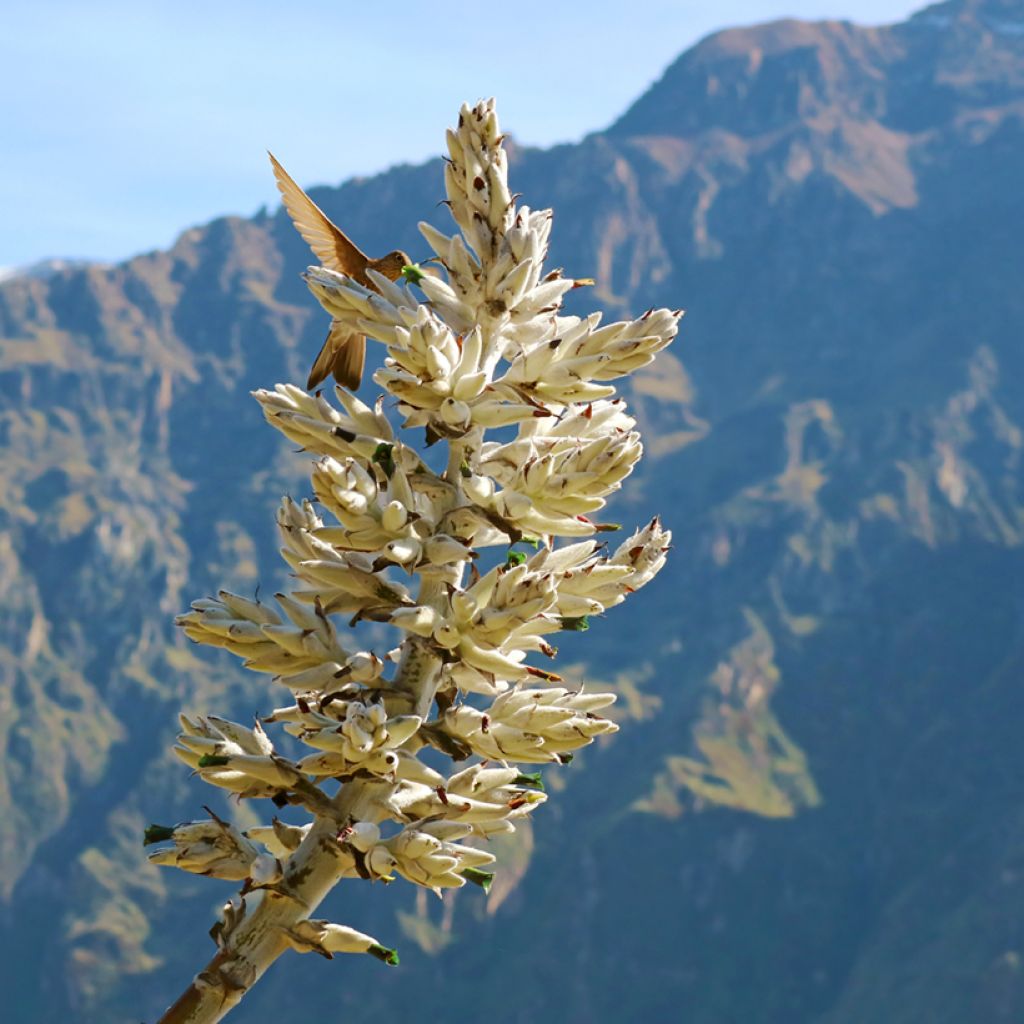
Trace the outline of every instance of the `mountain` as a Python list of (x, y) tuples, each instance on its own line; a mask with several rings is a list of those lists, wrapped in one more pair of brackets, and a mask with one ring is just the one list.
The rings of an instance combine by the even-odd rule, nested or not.
[[(607, 131), (545, 151), (514, 147), (511, 182), (532, 207), (555, 207), (552, 263), (598, 282), (576, 305), (624, 315), (657, 304), (688, 308), (679, 341), (632, 388), (650, 454), (616, 510), (629, 523), (660, 510), (677, 537), (668, 568), (642, 597), (561, 646), (574, 674), (619, 689), (623, 731), (548, 782), (554, 794), (524, 842), (501, 853), (508, 867), (490, 901), (463, 892), (439, 905), (401, 887), (345, 886), (325, 912), (401, 947), (401, 969), (293, 957), (274, 968), (232, 1020), (290, 1019), (300, 990), (309, 1015), (367, 1022), (387, 1014), (575, 1022), (1016, 1022), (1024, 1016), (1024, 808), (1019, 737), (1024, 691), (1024, 288), (1024, 5), (1018, 0), (952, 0), (887, 28), (788, 21), (718, 33), (689, 50)], [(0, 685), (6, 711), (0, 719), (0, 936), (6, 1004), (18, 1023), (152, 1021), (204, 960), (218, 886), (142, 866), (142, 825), (191, 817), (209, 797), (167, 754), (179, 708), (248, 714), (271, 707), (275, 697), (227, 662), (195, 652), (169, 626), (175, 613), (222, 584), (247, 593), (280, 577), (271, 522), (279, 494), (303, 489), (304, 463), (266, 429), (249, 389), (303, 376), (325, 323), (298, 276), (309, 255), (283, 213), (225, 219), (185, 232), (172, 247), (111, 267), (73, 267), (0, 281), (0, 516)], [(414, 223), (439, 217), (440, 161), (313, 191), (313, 197), (371, 251), (423, 251)]]

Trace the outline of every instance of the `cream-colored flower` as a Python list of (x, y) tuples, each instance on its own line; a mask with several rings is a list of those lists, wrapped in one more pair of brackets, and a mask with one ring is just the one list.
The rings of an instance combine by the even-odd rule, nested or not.
[(448, 709), (441, 717), (442, 727), (481, 757), (528, 763), (561, 762), (566, 754), (591, 742), (598, 735), (617, 731), (617, 724), (593, 714), (595, 710), (610, 704), (616, 699), (613, 694), (572, 693), (560, 688), (545, 689), (513, 689), (499, 695), (487, 711), (480, 711), (465, 704)]
[(279, 929), (290, 947), (300, 953), (315, 952), (329, 959), (336, 953), (367, 953), (392, 966), (398, 965), (398, 957), (395, 951), (382, 946), (372, 937), (349, 927), (321, 920), (304, 920), (288, 927)]
[(146, 830), (146, 843), (170, 843), (171, 845), (158, 847), (148, 854), (149, 861), (160, 866), (174, 866), (190, 872), (233, 881), (248, 879), (261, 853), (236, 827), (216, 817), (203, 821), (182, 823), (170, 828), (152, 825)]

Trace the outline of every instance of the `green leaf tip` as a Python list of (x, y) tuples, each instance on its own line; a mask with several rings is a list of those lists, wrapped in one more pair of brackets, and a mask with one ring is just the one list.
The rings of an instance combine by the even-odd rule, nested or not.
[(145, 846), (170, 840), (173, 836), (174, 831), (174, 827), (164, 826), (155, 824), (151, 824), (145, 827), (143, 845)]
[(560, 619), (561, 629), (565, 631), (585, 632), (590, 629), (589, 616), (584, 616), (578, 617), (564, 617)]
[(395, 464), (393, 456), (394, 445), (390, 443), (382, 442), (375, 449), (372, 459), (373, 463), (380, 465), (389, 480), (395, 471)]
[(541, 771), (533, 773), (521, 773), (513, 780), (514, 784), (525, 787), (533, 788), (543, 792), (545, 789)]
[(485, 871), (475, 868), (467, 868), (460, 873), (467, 881), (477, 885), (483, 889), (485, 893), (488, 893), (492, 885), (494, 877), (494, 873)]
[(230, 762), (230, 758), (222, 755), (205, 754), (199, 759), (197, 767), (201, 769), (205, 768), (227, 766)]
[(413, 284), (417, 284), (424, 279), (426, 275), (418, 264), (408, 264), (402, 267), (401, 275), (406, 282)]
[(506, 560), (506, 567), (511, 568), (525, 563), (527, 559), (527, 555), (523, 552), (515, 551), (509, 551)]
[(368, 947), (367, 952), (384, 963), (389, 966), (399, 966), (400, 960), (397, 951), (375, 943)]

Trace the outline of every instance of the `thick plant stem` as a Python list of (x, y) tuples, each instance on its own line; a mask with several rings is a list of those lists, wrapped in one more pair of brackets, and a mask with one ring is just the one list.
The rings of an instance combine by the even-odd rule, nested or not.
[[(278, 957), (288, 948), (283, 931), (310, 917), (321, 902), (342, 878), (346, 862), (340, 853), (337, 838), (339, 830), (350, 821), (370, 820), (378, 816), (375, 806), (390, 782), (353, 780), (344, 785), (332, 802), (331, 814), (319, 815), (306, 837), (285, 864), (282, 881), (271, 888), (258, 889), (244, 897), (244, 916), (225, 938), (223, 946), (159, 1020), (158, 1024), (213, 1024), (227, 1016)], [(441, 661), (415, 644), (408, 645), (395, 682), (418, 696), (418, 701), (430, 705)]]
[(372, 797), (369, 784), (353, 783), (345, 787), (337, 804), (338, 818), (319, 818), (299, 848), (288, 861), (283, 881), (278, 891), (262, 890), (245, 897), (245, 917), (227, 939), (227, 943), (195, 978), (190, 986), (159, 1020), (161, 1024), (211, 1024), (224, 1018), (287, 947), (281, 929), (290, 927), (309, 916), (341, 877), (342, 859), (339, 854), (336, 836), (346, 815), (356, 816)]

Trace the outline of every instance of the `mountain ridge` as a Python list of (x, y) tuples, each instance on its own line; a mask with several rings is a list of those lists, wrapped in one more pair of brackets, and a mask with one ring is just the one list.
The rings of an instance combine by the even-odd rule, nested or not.
[[(1014, 722), (1020, 720), (1024, 409), (1019, 328), (1022, 321), (1019, 179), (1024, 181), (1024, 86), (1015, 63), (1020, 39), (991, 30), (991, 19), (1013, 21), (1019, 3), (940, 4), (884, 29), (789, 22), (716, 34), (690, 50), (606, 132), (548, 150), (514, 148), (510, 179), (531, 205), (556, 209), (551, 263), (598, 280), (592, 296), (573, 294), (574, 312), (602, 306), (611, 318), (659, 304), (688, 307), (679, 341), (630, 392), (651, 455), (614, 508), (626, 523), (663, 510), (677, 547), (642, 611), (623, 608), (561, 646), (582, 679), (619, 689), (624, 729), (605, 749), (585, 752), (587, 771), (549, 780), (559, 791), (534, 826), (531, 848), (502, 852), (521, 875), (495, 912), (461, 896), (435, 909), (396, 887), (347, 893), (337, 915), (402, 944), (403, 966), (381, 989), (358, 965), (284, 964), (248, 998), (238, 1020), (288, 1016), (298, 984), (322, 1013), (445, 1012), (452, 989), (478, 1000), (518, 977), (536, 981), (493, 1012), (499, 1024), (556, 1016), (567, 1021), (686, 1016), (689, 1021), (1015, 1021), (1024, 1006), (1013, 908), (1022, 908)], [(169, 628), (173, 613), (222, 584), (246, 593), (277, 578), (272, 519), (277, 494), (302, 493), (304, 466), (265, 430), (249, 389), (302, 376), (327, 324), (297, 275), (310, 258), (282, 210), (190, 228), (171, 246), (104, 269), (95, 266), (0, 282), (2, 602), (0, 669), (10, 712), (1, 729), (0, 844), (8, 874), (0, 918), (6, 989), (16, 1021), (132, 1021), (153, 1016), (196, 969), (210, 917), (209, 887), (143, 867), (139, 836), (144, 821), (191, 817), (206, 798), (165, 753), (180, 706), (248, 716), (275, 698), (222, 660), (200, 658)], [(436, 217), (440, 160), (311, 192), (369, 251), (422, 251), (413, 224)], [(971, 969), (942, 973), (955, 956)]]

